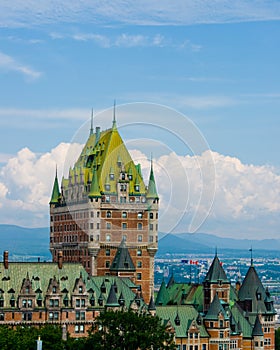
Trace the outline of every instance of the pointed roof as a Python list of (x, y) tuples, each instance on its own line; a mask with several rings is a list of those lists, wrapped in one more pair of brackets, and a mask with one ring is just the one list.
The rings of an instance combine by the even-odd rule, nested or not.
[(221, 281), (224, 283), (229, 283), (229, 281), (218, 257), (217, 254), (216, 254), (208, 272), (204, 280), (204, 282), (217, 283), (215, 282)]
[(129, 252), (124, 239), (123, 239), (117, 251), (110, 268), (110, 271), (136, 271), (136, 269)]
[(156, 310), (155, 303), (154, 302), (153, 295), (151, 295), (148, 307), (148, 311), (152, 311)]
[(175, 282), (173, 270), (172, 273), (167, 285), (167, 288), (170, 288)]
[(228, 319), (228, 317), (223, 307), (217, 294), (216, 293), (211, 304), (210, 305), (210, 306), (205, 317), (205, 319), (210, 320), (217, 320), (220, 313), (224, 316), (225, 319)]
[(252, 333), (253, 338), (255, 336), (264, 336), (264, 335), (260, 321), (259, 317), (257, 314), (256, 318)]
[(164, 279), (161, 284), (160, 288), (158, 292), (155, 304), (158, 305), (167, 305), (168, 301), (169, 303), (170, 297), (168, 291), (165, 284)]
[(266, 293), (262, 283), (253, 265), (251, 265), (247, 272), (239, 291), (238, 296), (240, 300), (251, 299), (255, 299), (256, 295), (256, 292), (261, 293), (261, 299), (264, 300), (266, 296)]
[(95, 170), (93, 170), (92, 183), (91, 181), (90, 191), (88, 195), (89, 198), (100, 198), (101, 196), (101, 195), (98, 182), (97, 175)]
[(153, 170), (153, 164), (151, 159), (151, 165), (149, 181), (147, 193), (146, 197), (149, 198), (158, 199), (158, 196), (156, 186)]
[(59, 187), (57, 175), (57, 168), (56, 170), (55, 178), (54, 182), (50, 204), (58, 204), (59, 202), (59, 200), (61, 196), (59, 189)]
[(112, 283), (110, 290), (106, 303), (105, 307), (118, 307), (121, 305), (118, 302), (115, 290), (115, 287)]

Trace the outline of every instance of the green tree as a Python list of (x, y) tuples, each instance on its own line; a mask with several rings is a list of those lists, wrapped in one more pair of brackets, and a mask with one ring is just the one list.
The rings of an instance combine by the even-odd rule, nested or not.
[(97, 318), (94, 326), (89, 333), (89, 336), (86, 341), (86, 348), (94, 350), (116, 349), (117, 350), (134, 350), (139, 349), (143, 350), (150, 349), (175, 349), (173, 334), (169, 332), (158, 317), (145, 314), (138, 314), (131, 311), (126, 312), (120, 311), (106, 311)]
[(280, 328), (278, 328), (275, 332), (275, 350), (280, 350)]

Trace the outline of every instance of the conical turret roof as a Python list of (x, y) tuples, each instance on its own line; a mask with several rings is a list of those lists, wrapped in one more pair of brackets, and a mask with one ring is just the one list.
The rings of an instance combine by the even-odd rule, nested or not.
[(253, 338), (255, 336), (264, 336), (264, 335), (260, 321), (259, 317), (257, 314), (254, 326), (252, 333)]
[(118, 307), (121, 305), (118, 302), (116, 294), (114, 285), (112, 283), (109, 293), (106, 303), (106, 305), (104, 306), (109, 307)]
[(136, 271), (136, 269), (132, 260), (124, 239), (123, 239), (117, 251), (110, 268), (110, 271)]
[(216, 293), (211, 304), (210, 305), (210, 306), (205, 317), (205, 319), (210, 320), (217, 320), (220, 313), (223, 314), (223, 315), (225, 319), (228, 318), (217, 294)]
[(216, 254), (214, 259), (206, 276), (204, 280), (204, 282), (217, 283), (215, 282), (221, 281), (224, 283), (229, 283), (229, 281), (218, 257), (217, 254)]
[(59, 192), (59, 187), (57, 175), (57, 171), (56, 169), (56, 173), (53, 187), (52, 194), (50, 202), (50, 204), (58, 204), (61, 197), (60, 190)]
[(151, 160), (151, 167), (149, 181), (148, 188), (146, 196), (147, 198), (158, 199), (158, 196), (156, 186), (153, 170), (153, 165)]

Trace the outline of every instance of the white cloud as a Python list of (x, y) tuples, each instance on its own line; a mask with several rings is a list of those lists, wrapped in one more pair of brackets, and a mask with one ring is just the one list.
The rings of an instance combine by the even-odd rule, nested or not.
[(6, 71), (10, 71), (17, 72), (22, 74), (26, 77), (33, 79), (35, 79), (39, 78), (42, 74), (41, 72), (37, 71), (34, 70), (26, 65), (24, 65), (12, 57), (3, 53), (0, 52), (0, 69)]
[[(239, 159), (214, 152), (207, 151), (198, 156), (179, 156), (172, 152), (153, 160), (153, 165), (157, 187), (160, 198), (160, 231), (167, 231), (175, 228), (175, 232), (184, 232), (188, 231), (190, 223), (196, 213), (205, 220), (202, 230), (226, 236), (240, 236), (245, 233), (248, 238), (262, 238), (261, 233), (269, 237), (277, 237), (280, 223), (280, 175), (274, 168), (267, 166), (257, 166), (250, 164), (243, 164)], [(82, 146), (74, 143), (70, 148), (68, 144), (62, 143), (47, 153), (38, 155), (27, 148), (22, 149), (15, 157), (9, 159), (0, 172), (0, 222), (17, 224), (25, 226), (48, 226), (48, 205), (51, 195), (56, 165), (58, 165), (58, 175), (60, 180), (63, 172), (67, 174), (69, 164), (64, 164), (65, 159), (69, 159), (73, 163), (77, 158)], [(138, 150), (132, 150), (131, 154), (136, 162), (140, 162), (145, 181), (147, 184), (150, 168), (150, 163), (145, 154)], [(216, 171), (216, 179), (210, 174), (202, 177), (209, 169), (209, 163), (214, 160)], [(214, 187), (215, 193), (214, 203), (210, 200)]]
[(20, 0), (14, 0), (11, 2), (0, 2), (0, 22), (3, 27), (11, 26), (9, 27), (28, 26), (55, 23), (77, 23), (114, 24), (157, 25), (188, 25), (204, 23), (226, 23), (250, 21), (280, 20), (280, 6), (277, 0), (264, 1), (252, 0), (238, 0), (234, 1), (226, 0), (222, 1), (202, 0), (193, 1), (189, 0), (177, 0), (175, 3), (168, 0), (163, 0), (160, 2), (153, 0), (144, 0), (137, 2), (130, 0), (103, 1), (99, 0), (94, 1), (84, 0), (79, 1), (69, 0), (62, 0), (59, 2), (52, 0), (35, 1), (37, 0), (27, 0), (23, 2)]

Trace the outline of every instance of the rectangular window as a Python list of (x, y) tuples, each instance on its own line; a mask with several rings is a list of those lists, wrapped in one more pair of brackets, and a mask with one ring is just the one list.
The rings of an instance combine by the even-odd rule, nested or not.
[(138, 235), (138, 242), (142, 242), (143, 238), (143, 236), (142, 235)]
[(110, 256), (110, 249), (106, 249), (105, 254), (106, 256)]
[(139, 249), (137, 251), (137, 256), (142, 256), (142, 251), (143, 250)]
[(152, 243), (153, 241), (153, 236), (151, 234), (149, 237), (149, 242)]
[(140, 219), (143, 218), (143, 213), (142, 212), (138, 212), (137, 216), (139, 220)]
[(90, 229), (94, 229), (94, 224), (92, 223), (90, 223)]
[(122, 229), (125, 230), (127, 229), (127, 223), (122, 223)]
[(110, 230), (111, 228), (111, 224), (112, 223), (108, 222), (106, 224), (106, 229)]
[(100, 229), (100, 223), (97, 223), (97, 229)]
[(150, 224), (149, 227), (150, 231), (153, 231), (153, 224)]
[(137, 280), (141, 280), (142, 278), (142, 274), (141, 273), (137, 273)]
[(142, 261), (137, 261), (137, 268), (142, 268)]
[(80, 307), (80, 299), (76, 299), (76, 307)]
[(108, 268), (110, 267), (110, 261), (106, 261), (105, 263), (105, 267)]
[(122, 212), (122, 218), (127, 218), (127, 212)]

